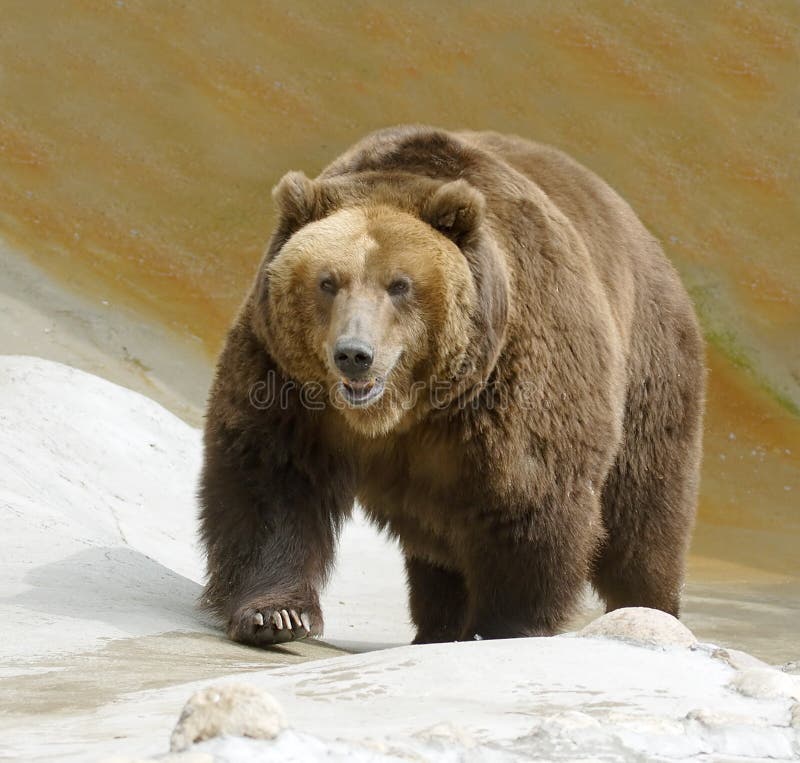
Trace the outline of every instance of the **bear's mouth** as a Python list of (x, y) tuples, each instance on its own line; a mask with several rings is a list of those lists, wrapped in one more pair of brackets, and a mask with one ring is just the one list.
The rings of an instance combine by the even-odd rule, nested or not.
[(342, 379), (338, 385), (340, 394), (344, 401), (351, 407), (365, 407), (378, 400), (383, 394), (385, 387), (385, 380), (381, 377), (374, 377), (370, 379), (362, 380)]

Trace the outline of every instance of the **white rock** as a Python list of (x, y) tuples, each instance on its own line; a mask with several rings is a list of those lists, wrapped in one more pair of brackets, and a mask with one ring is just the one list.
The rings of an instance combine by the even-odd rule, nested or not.
[(548, 725), (556, 727), (563, 731), (578, 729), (598, 729), (602, 726), (597, 719), (586, 713), (577, 711), (564, 711), (548, 717), (547, 720)]
[(604, 615), (585, 626), (577, 635), (583, 637), (599, 637), (616, 639), (649, 646), (664, 646), (691, 647), (697, 645), (697, 640), (690, 630), (672, 616), (659, 610), (639, 607), (618, 609)]
[(768, 668), (769, 666), (761, 660), (744, 652), (738, 650), (727, 648), (721, 648), (711, 647), (711, 656), (715, 659), (721, 660), (735, 669), (743, 671), (752, 668)]
[(760, 698), (789, 698), (800, 701), (800, 679), (769, 667), (764, 668), (756, 667), (739, 672), (732, 681), (731, 686), (745, 696)]
[(258, 739), (273, 739), (288, 725), (284, 713), (277, 701), (266, 692), (248, 684), (237, 684), (233, 683), (208, 687), (194, 693), (185, 706), (170, 739), (170, 748), (173, 753), (188, 750), (193, 744), (220, 736), (240, 736)]
[(786, 663), (779, 668), (784, 672), (789, 673), (795, 675), (800, 675), (800, 661), (795, 660)]

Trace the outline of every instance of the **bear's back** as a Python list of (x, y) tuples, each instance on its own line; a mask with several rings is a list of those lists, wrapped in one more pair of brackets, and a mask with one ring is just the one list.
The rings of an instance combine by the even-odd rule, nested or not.
[(526, 181), (535, 185), (571, 224), (580, 236), (613, 304), (629, 301), (633, 287), (633, 273), (648, 274), (657, 282), (666, 280), (679, 284), (677, 277), (654, 239), (625, 200), (597, 175), (558, 149), (521, 138), (494, 132), (449, 131), (423, 126), (403, 125), (380, 130), (365, 137), (338, 158), (321, 173), (320, 179), (332, 179), (360, 173), (379, 173), (415, 175), (446, 181), (461, 178), (473, 183), (479, 176), (482, 183), (492, 183), (491, 174), (496, 175), (496, 188), (512, 187), (506, 182), (510, 176), (523, 176)]
[[(558, 212), (580, 239), (588, 257), (587, 264), (601, 284), (624, 347), (628, 347), (634, 323), (645, 333), (656, 331), (662, 307), (667, 313), (692, 316), (691, 304), (677, 274), (654, 237), (647, 230), (628, 203), (600, 177), (558, 149), (517, 137), (494, 132), (450, 131), (420, 125), (402, 125), (373, 132), (352, 146), (321, 173), (318, 179), (360, 184), (356, 178), (364, 172), (379, 177), (416, 176), (446, 182), (461, 177), (502, 203), (515, 203), (514, 195), (524, 194), (549, 217)], [(526, 268), (518, 259), (530, 257), (536, 250), (536, 232), (532, 223), (527, 241), (519, 245), (519, 235), (510, 232), (504, 248), (511, 269)], [(586, 267), (578, 263), (581, 257), (562, 248), (560, 255), (571, 261), (568, 267)]]

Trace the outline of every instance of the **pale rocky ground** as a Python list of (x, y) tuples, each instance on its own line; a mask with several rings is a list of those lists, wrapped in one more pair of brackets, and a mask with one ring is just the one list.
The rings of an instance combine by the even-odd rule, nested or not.
[[(0, 562), (0, 693), (4, 710), (0, 717), (0, 758), (52, 760), (52, 749), (78, 760), (97, 743), (101, 749), (111, 736), (97, 729), (94, 714), (128, 692), (341, 654), (346, 650), (408, 643), (412, 635), (404, 613), (402, 568), (398, 553), (387, 543), (374, 544), (375, 533), (360, 520), (351, 524), (343, 538), (341, 562), (324, 601), (331, 644), (309, 641), (265, 652), (231, 643), (194, 608), (205, 569), (196, 541), (195, 487), (200, 461), (200, 433), (146, 397), (76, 369), (32, 357), (0, 356), (0, 501), (4, 537)], [(48, 719), (44, 736), (40, 735), (43, 719)]]
[[(337, 574), (324, 599), (328, 643), (304, 642), (266, 652), (231, 644), (194, 609), (204, 570), (195, 537), (195, 486), (201, 453), (199, 432), (144, 396), (73, 368), (36, 358), (3, 355), (0, 359), (0, 490), (5, 540), (0, 561), (0, 758), (14, 760), (137, 760), (168, 755), (171, 735), (178, 761), (444, 760), (448, 761), (589, 760), (793, 760), (800, 754), (800, 679), (743, 654), (698, 643), (685, 627), (658, 612), (620, 613), (593, 624), (584, 636), (410, 647), (399, 554), (358, 519), (345, 531)], [(186, 712), (177, 731), (173, 731), (187, 699), (198, 690), (205, 691), (202, 711)], [(347, 655), (342, 650), (374, 650)]]

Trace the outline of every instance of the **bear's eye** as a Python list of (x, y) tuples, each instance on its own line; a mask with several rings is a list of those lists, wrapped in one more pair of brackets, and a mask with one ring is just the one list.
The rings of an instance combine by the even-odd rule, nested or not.
[(331, 294), (335, 294), (337, 289), (334, 279), (329, 276), (327, 276), (320, 279), (319, 286), (320, 290), (326, 293)]
[(408, 278), (402, 277), (392, 281), (387, 288), (388, 293), (393, 296), (401, 296), (408, 293), (410, 289), (410, 282)]

